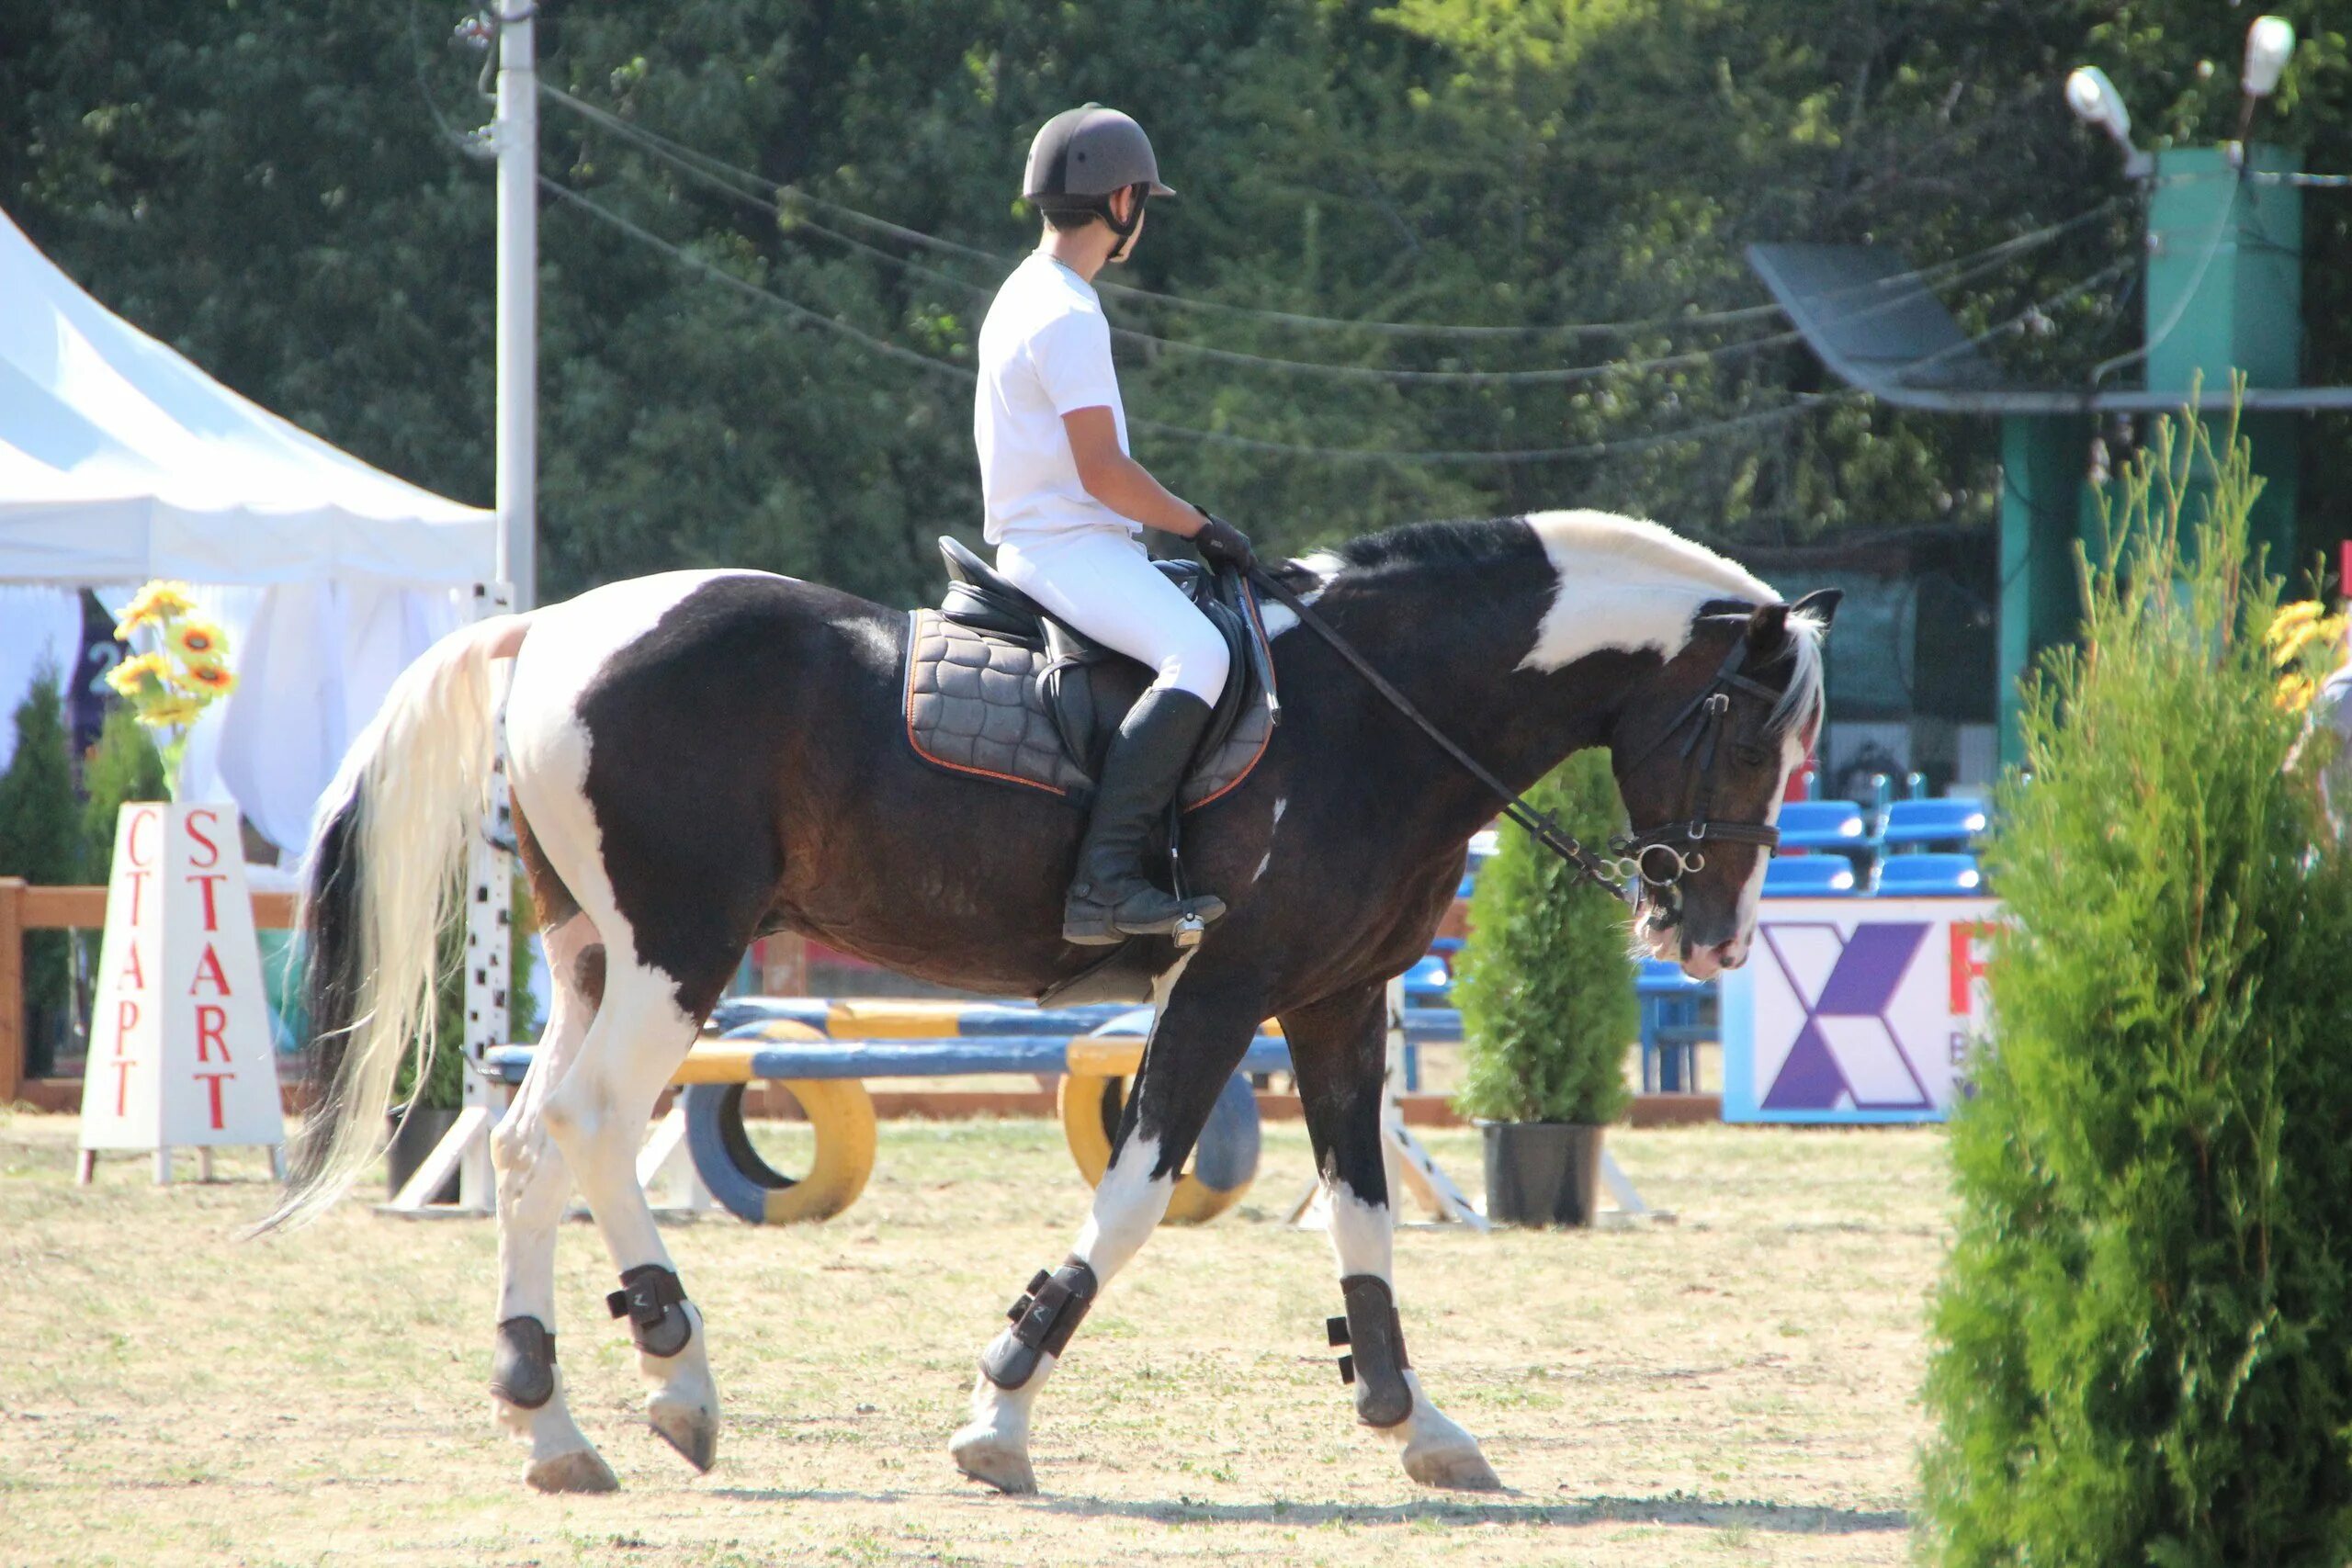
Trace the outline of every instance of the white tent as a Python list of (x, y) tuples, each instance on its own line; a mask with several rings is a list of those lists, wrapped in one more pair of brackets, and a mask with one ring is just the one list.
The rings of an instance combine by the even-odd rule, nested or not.
[[(303, 842), (311, 808), (345, 750), (405, 663), (469, 615), (474, 587), (494, 574), (495, 517), (399, 480), (329, 446), (215, 382), (181, 355), (107, 311), (40, 253), (5, 213), (0, 213), (0, 584), (28, 585), (0, 589), (0, 732), (40, 658), (68, 665), (81, 654), (75, 589), (95, 586), (110, 604), (151, 577), (185, 579), (228, 631), (241, 690), (209, 712), (192, 735), (179, 785), (183, 799), (234, 799), (262, 833), (288, 849)], [(76, 668), (71, 678), (87, 681), (103, 671)]]

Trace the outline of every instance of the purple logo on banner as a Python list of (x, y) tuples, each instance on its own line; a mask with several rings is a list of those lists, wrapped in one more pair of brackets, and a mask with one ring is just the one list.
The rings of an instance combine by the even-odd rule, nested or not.
[[(1926, 923), (1872, 921), (1859, 926), (1849, 939), (1827, 923), (1768, 923), (1758, 929), (1767, 950), (1805, 1017), (1761, 1107), (1770, 1111), (1903, 1111), (1933, 1109), (1934, 1101), (1888, 1013), (1897, 992), (1933, 927)], [(1824, 942), (1836, 957), (1824, 975), (1819, 961)], [(1888, 1089), (1905, 1080), (1911, 1091), (1889, 1097)], [(1866, 1095), (1856, 1079), (1875, 1089)]]

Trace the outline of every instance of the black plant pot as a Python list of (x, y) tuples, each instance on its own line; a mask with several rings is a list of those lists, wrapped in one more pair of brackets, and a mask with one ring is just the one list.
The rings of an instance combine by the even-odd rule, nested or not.
[(1590, 1226), (1597, 1212), (1604, 1126), (1571, 1123), (1482, 1122), (1488, 1218), (1491, 1223), (1546, 1226)]
[[(389, 1193), (395, 1197), (412, 1176), (422, 1166), (456, 1122), (460, 1112), (455, 1109), (436, 1109), (419, 1106), (411, 1111), (403, 1123), (396, 1111), (390, 1119), (395, 1130), (386, 1152)], [(454, 1205), (459, 1199), (459, 1176), (455, 1170), (429, 1201)]]

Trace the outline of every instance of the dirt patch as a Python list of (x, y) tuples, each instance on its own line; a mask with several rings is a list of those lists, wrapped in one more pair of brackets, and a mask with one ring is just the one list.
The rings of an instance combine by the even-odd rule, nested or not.
[[(1036, 1122), (886, 1124), (876, 1175), (858, 1206), (829, 1225), (774, 1231), (712, 1218), (667, 1232), (684, 1279), (707, 1314), (727, 1419), (718, 1470), (697, 1480), (641, 1425), (632, 1355), (602, 1305), (612, 1272), (592, 1226), (567, 1225), (560, 1241), (560, 1346), (575, 1414), (623, 1480), (616, 1497), (548, 1500), (519, 1485), (522, 1452), (486, 1416), (495, 1241), (489, 1223), (390, 1221), (351, 1202), (301, 1235), (243, 1245), (232, 1233), (267, 1206), (259, 1161), (233, 1155), (219, 1185), (153, 1188), (142, 1161), (110, 1160), (90, 1190), (72, 1186), (72, 1119), (0, 1114), (0, 1562), (672, 1564), (927, 1562), (1896, 1563), (1906, 1560), (1925, 1296), (1944, 1244), (1946, 1166), (1939, 1133), (1703, 1129), (1612, 1134), (1612, 1147), (1650, 1203), (1679, 1213), (1679, 1225), (1572, 1235), (1410, 1229), (1398, 1237), (1398, 1285), (1414, 1359), (1437, 1402), (1478, 1436), (1511, 1492), (1487, 1498), (1428, 1493), (1408, 1482), (1382, 1441), (1357, 1429), (1321, 1331), (1340, 1303), (1325, 1241), (1278, 1223), (1311, 1169), (1301, 1129), (1270, 1123), (1260, 1181), (1241, 1208), (1200, 1229), (1165, 1229), (1097, 1308), (1038, 1408), (1035, 1451), (1043, 1496), (1006, 1500), (962, 1483), (945, 1454), (983, 1344), (1019, 1284), (1065, 1253), (1086, 1201), (1055, 1126)], [(1477, 1187), (1476, 1134), (1440, 1132), (1429, 1142), (1466, 1187)], [(795, 1134), (766, 1130), (782, 1167)]]

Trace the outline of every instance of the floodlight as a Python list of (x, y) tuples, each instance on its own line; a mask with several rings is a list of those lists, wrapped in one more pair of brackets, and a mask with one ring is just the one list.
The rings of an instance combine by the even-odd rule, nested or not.
[(2242, 86), (2252, 97), (2267, 97), (2274, 90), (2295, 46), (2295, 33), (2291, 23), (2279, 17), (2267, 15), (2257, 17), (2248, 29)]
[(2129, 152), (2130, 148), (2130, 116), (2120, 96), (2107, 74), (2098, 66), (2077, 67), (2066, 80), (2066, 97), (2072, 110), (2086, 123), (2101, 129)]

